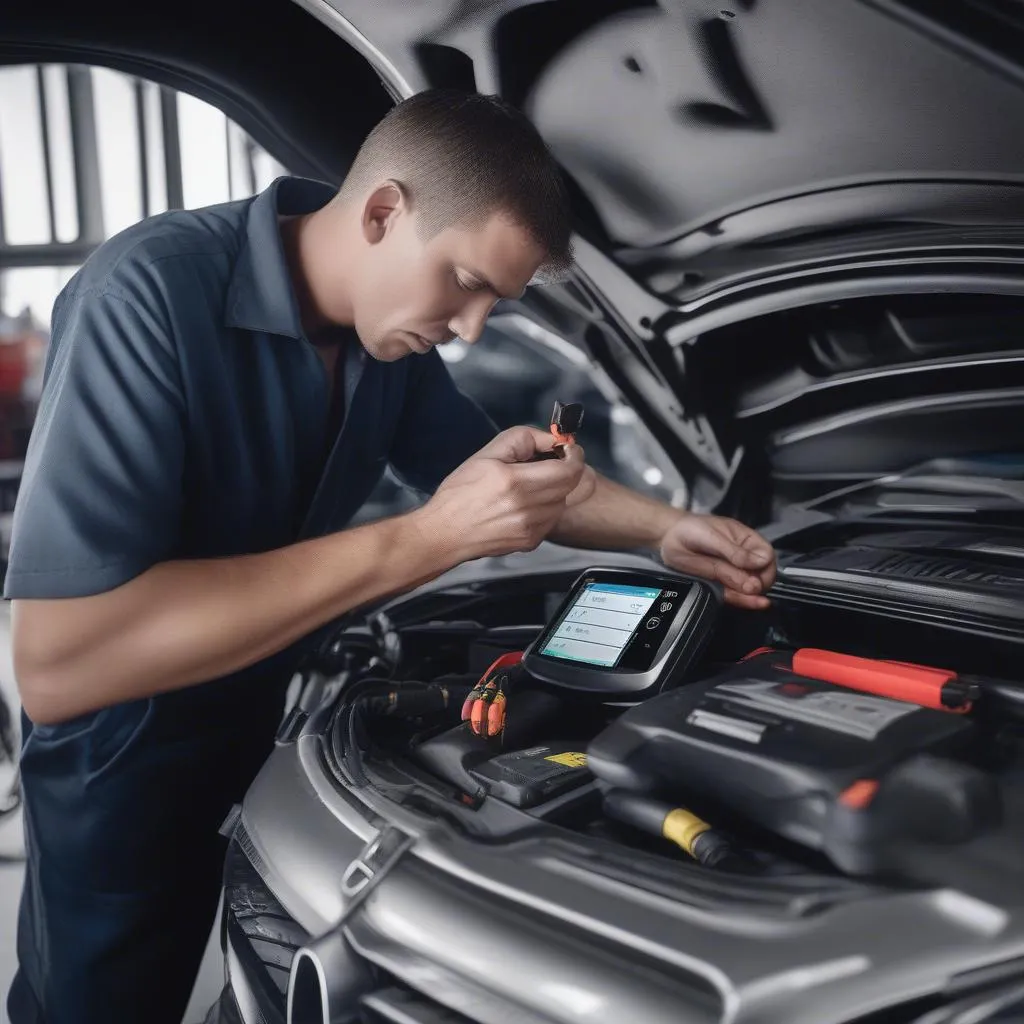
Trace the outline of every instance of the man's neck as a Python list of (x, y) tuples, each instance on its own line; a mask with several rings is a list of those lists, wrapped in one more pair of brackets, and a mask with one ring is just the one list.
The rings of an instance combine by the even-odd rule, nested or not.
[(280, 216), (279, 223), (284, 253), (305, 336), (315, 345), (339, 345), (350, 333), (345, 325), (328, 315), (319, 296), (323, 287), (317, 276), (317, 267), (323, 263), (316, 258), (317, 251), (324, 245), (323, 232), (329, 226), (323, 223), (328, 215), (328, 211), (320, 211), (316, 214), (306, 215)]

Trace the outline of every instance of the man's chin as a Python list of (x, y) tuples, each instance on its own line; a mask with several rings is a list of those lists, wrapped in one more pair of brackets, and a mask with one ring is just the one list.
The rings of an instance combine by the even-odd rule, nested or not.
[(371, 344), (363, 344), (367, 352), (374, 360), (381, 362), (393, 362), (409, 356), (413, 351), (407, 341), (401, 336), (390, 336), (384, 339), (376, 341)]

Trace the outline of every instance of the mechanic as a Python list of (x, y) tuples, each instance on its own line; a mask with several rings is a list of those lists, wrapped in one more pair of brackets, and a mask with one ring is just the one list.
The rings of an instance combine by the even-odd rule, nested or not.
[[(18, 929), (19, 970), (7, 1001), (12, 1024), (154, 1024), (181, 1021), (215, 914), (225, 845), (217, 830), (271, 750), (292, 668), (316, 631), (350, 609), (414, 587), (471, 558), (533, 549), (545, 538), (580, 547), (656, 548), (669, 566), (722, 581), (733, 604), (759, 609), (774, 577), (774, 553), (755, 532), (733, 520), (682, 513), (595, 475), (577, 445), (562, 460), (529, 461), (553, 443), (550, 434), (524, 426), (501, 432), (455, 387), (435, 347), (456, 336), (475, 343), (495, 302), (567, 273), (572, 257), (568, 201), (558, 167), (528, 120), (498, 99), (435, 89), (395, 106), (366, 139), (340, 189), (286, 176), (252, 199), (149, 218), (101, 245), (55, 302), (44, 388), (17, 502), (5, 596), (12, 600), (13, 652), (25, 715), (22, 766), (28, 863)], [(411, 512), (346, 530), (387, 465), (428, 500)]]

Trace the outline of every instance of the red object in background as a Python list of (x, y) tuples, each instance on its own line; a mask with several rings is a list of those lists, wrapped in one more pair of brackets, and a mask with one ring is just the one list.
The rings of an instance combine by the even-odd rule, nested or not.
[(16, 336), (10, 339), (0, 339), (0, 396), (20, 398), (29, 370), (29, 338), (24, 336)]
[(30, 314), (26, 313), (14, 320), (0, 316), (0, 462), (14, 462), (24, 460), (29, 437), (36, 414), (36, 397), (28, 393), (32, 390), (32, 379), (45, 355), (47, 340), (45, 333), (34, 325)]
[(871, 802), (879, 789), (879, 781), (871, 779), (860, 779), (849, 786), (838, 798), (839, 803), (852, 810), (864, 810)]

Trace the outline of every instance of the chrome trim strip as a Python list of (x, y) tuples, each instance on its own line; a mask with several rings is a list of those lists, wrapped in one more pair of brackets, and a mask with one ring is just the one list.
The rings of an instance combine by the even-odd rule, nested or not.
[(390, 91), (403, 99), (409, 97), (416, 91), (391, 61), (382, 52), (327, 0), (292, 0), (319, 20), (356, 49), (371, 63)]
[(1024, 364), (1024, 351), (1009, 354), (980, 357), (956, 357), (948, 359), (937, 359), (916, 363), (874, 368), (870, 370), (840, 375), (827, 379), (814, 381), (777, 398), (767, 399), (756, 405), (742, 409), (736, 415), (741, 419), (754, 417), (785, 406), (805, 396), (832, 389), (860, 386), (873, 381), (936, 371), (1007, 364)]
[(497, 328), (505, 327), (525, 335), (532, 340), (556, 353), (578, 367), (585, 368), (590, 365), (590, 359), (582, 350), (568, 342), (555, 333), (540, 325), (521, 313), (508, 313), (492, 315), (487, 325)]
[(783, 446), (805, 440), (865, 421), (874, 420), (896, 414), (970, 403), (974, 401), (983, 401), (987, 404), (1010, 403), (1024, 400), (1024, 387), (991, 391), (972, 392), (952, 395), (930, 396), (871, 406), (819, 420), (814, 423), (777, 434), (773, 439), (774, 445)]
[[(722, 327), (774, 313), (822, 303), (877, 296), (920, 295), (949, 292), (1017, 296), (1024, 294), (1024, 279), (993, 275), (987, 266), (978, 265), (968, 273), (921, 273), (919, 263), (901, 268), (901, 277), (883, 276), (879, 267), (877, 276), (849, 281), (835, 280), (835, 273), (828, 280), (806, 281), (787, 279), (757, 282), (756, 286), (711, 293), (707, 298), (678, 309), (687, 319), (665, 330), (664, 339), (673, 348), (681, 347), (700, 335)], [(764, 295), (761, 288), (768, 285), (780, 288)], [(721, 304), (722, 298), (729, 298), (729, 303)], [(700, 308), (713, 303), (710, 310)]]

